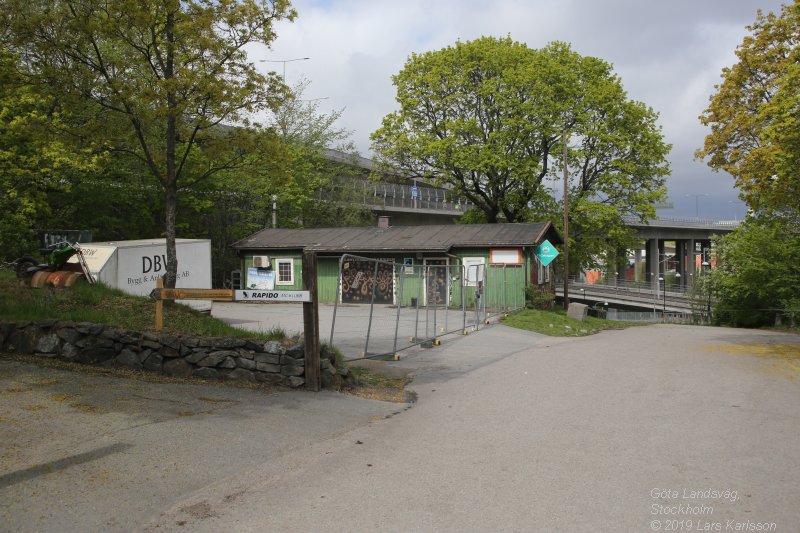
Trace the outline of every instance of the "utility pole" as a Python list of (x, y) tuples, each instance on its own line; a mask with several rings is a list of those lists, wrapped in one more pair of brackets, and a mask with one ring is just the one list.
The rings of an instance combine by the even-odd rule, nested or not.
[(568, 174), (567, 151), (567, 133), (565, 129), (562, 133), (563, 155), (563, 185), (564, 189), (563, 198), (564, 205), (563, 210), (564, 240), (564, 276), (563, 299), (564, 310), (568, 309), (569, 303), (568, 287), (569, 283), (569, 256), (568, 252), (569, 246), (569, 232), (568, 223), (569, 209), (568, 196), (569, 192), (568, 187)]

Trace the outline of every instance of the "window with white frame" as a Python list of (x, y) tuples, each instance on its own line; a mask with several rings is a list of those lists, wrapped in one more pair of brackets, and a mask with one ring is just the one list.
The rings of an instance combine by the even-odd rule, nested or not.
[(276, 285), (294, 285), (294, 278), (293, 259), (289, 258), (275, 259), (275, 269), (277, 274), (276, 279)]
[(465, 257), (461, 260), (465, 271), (465, 286), (477, 286), (479, 281), (484, 281), (485, 263), (485, 257)]
[(548, 266), (544, 266), (537, 258), (536, 262), (538, 266), (538, 284), (541, 285), (550, 282), (550, 278), (552, 269)]

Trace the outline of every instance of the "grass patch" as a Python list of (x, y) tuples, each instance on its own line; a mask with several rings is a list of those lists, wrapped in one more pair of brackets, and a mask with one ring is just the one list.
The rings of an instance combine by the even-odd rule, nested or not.
[(27, 392), (31, 390), (30, 388), (26, 388), (21, 386), (13, 386), (4, 390), (3, 393), (16, 393)]
[(86, 412), (97, 412), (97, 406), (91, 404), (80, 402), (70, 404), (70, 407)]
[[(21, 321), (49, 319), (99, 323), (121, 328), (139, 331), (152, 331), (155, 327), (155, 302), (148, 298), (132, 296), (100, 284), (80, 284), (68, 289), (35, 289), (20, 285), (14, 273), (8, 270), (0, 270), (0, 319)], [(251, 338), (261, 340), (282, 340), (286, 338), (286, 333), (279, 329), (274, 329), (267, 332), (255, 332), (236, 328), (208, 315), (181, 304), (164, 302), (164, 333), (189, 334), (215, 337), (228, 336)]]
[(614, 329), (623, 329), (633, 326), (647, 325), (644, 323), (617, 321), (613, 321), (589, 316), (584, 322), (568, 317), (563, 309), (559, 310), (549, 311), (530, 309), (524, 309), (508, 315), (502, 319), (502, 323), (509, 326), (551, 336), (584, 336), (593, 334), (603, 330)]
[(347, 389), (345, 392), (364, 398), (399, 403), (410, 403), (414, 400), (405, 388), (410, 381), (408, 378), (388, 378), (370, 369), (361, 367), (352, 366), (348, 368), (353, 377), (355, 382), (355, 386)]
[(198, 400), (208, 403), (214, 404), (218, 404), (229, 403), (237, 404), (240, 402), (236, 400), (224, 399), (219, 399), (204, 397), (198, 397)]

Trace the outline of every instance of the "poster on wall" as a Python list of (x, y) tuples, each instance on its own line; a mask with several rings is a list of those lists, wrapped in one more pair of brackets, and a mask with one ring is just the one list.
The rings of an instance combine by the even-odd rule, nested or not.
[(247, 272), (247, 288), (251, 289), (268, 290), (273, 290), (275, 286), (275, 271), (259, 268), (254, 268), (250, 267)]
[(448, 291), (449, 287), (447, 259), (428, 259), (425, 261), (426, 269), (426, 304), (440, 306), (448, 304)]
[[(369, 261), (349, 261), (343, 264), (342, 275), (342, 303), (365, 303), (369, 304), (372, 300), (372, 286), (375, 273), (375, 262)], [(378, 263), (378, 273), (375, 288), (375, 297), (374, 302), (378, 304), (393, 304), (393, 264)]]

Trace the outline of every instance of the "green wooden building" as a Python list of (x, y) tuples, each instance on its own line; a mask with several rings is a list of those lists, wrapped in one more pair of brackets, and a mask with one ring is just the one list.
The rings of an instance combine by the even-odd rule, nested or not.
[(355, 227), (296, 229), (264, 229), (233, 244), (242, 259), (242, 288), (275, 289), (302, 289), (301, 257), (304, 251), (315, 251), (317, 256), (319, 302), (366, 303), (372, 302), (372, 280), (377, 278), (374, 303), (388, 305), (411, 305), (415, 303), (460, 306), (463, 298), (469, 307), (474, 303), (476, 290), (491, 299), (489, 305), (524, 301), (524, 290), (530, 284), (545, 286), (551, 285), (551, 267), (543, 267), (534, 254), (536, 247), (545, 240), (557, 246), (563, 241), (550, 222), (534, 223), (406, 226), (390, 226), (384, 218), (377, 227)]

